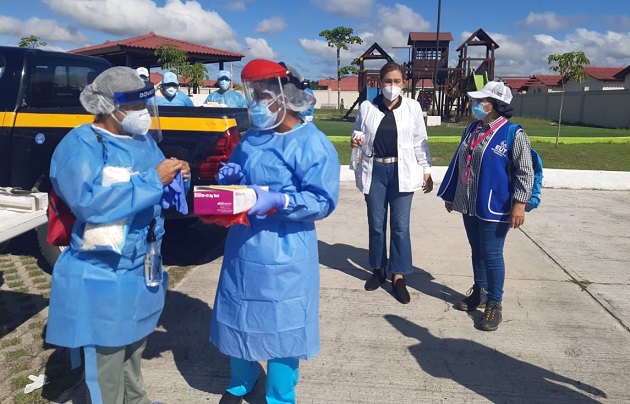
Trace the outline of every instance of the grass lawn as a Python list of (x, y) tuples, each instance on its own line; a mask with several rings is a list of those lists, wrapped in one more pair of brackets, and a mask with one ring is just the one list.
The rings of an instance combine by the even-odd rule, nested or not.
[[(545, 168), (580, 169), (589, 170), (630, 171), (630, 129), (612, 129), (570, 125), (561, 125), (559, 148), (555, 148), (555, 139), (557, 132), (557, 123), (546, 120), (529, 118), (515, 117), (512, 121), (521, 124), (530, 137), (533, 146), (542, 156)], [(341, 120), (343, 115), (334, 110), (316, 110), (315, 115), (315, 124), (330, 138), (338, 152), (341, 164), (348, 164), (350, 153), (349, 139), (353, 125), (353, 119)], [(456, 149), (464, 128), (464, 124), (444, 124), (439, 127), (428, 127), (428, 133), (433, 166), (448, 165)]]

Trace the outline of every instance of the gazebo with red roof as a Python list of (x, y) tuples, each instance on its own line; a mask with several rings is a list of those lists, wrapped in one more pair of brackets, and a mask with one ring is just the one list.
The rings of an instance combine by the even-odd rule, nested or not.
[(149, 34), (115, 41), (106, 41), (101, 44), (73, 50), (70, 53), (92, 56), (98, 56), (108, 60), (113, 66), (146, 67), (159, 67), (158, 58), (155, 54), (155, 50), (162, 44), (170, 44), (187, 53), (189, 63), (219, 63), (219, 69), (224, 69), (224, 63), (239, 61), (246, 55), (205, 46), (186, 41), (166, 37), (150, 32)]

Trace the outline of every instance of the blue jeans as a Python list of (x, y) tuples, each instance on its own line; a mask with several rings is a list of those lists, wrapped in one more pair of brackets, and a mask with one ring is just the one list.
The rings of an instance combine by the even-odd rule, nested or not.
[(488, 299), (499, 302), (502, 301), (503, 289), (505, 277), (505, 267), (503, 253), (504, 244), (510, 225), (509, 223), (493, 222), (482, 220), (474, 216), (463, 215), (464, 225), (471, 248), (472, 254), (472, 263), (474, 274), (474, 284), (478, 287), (488, 289)]
[[(412, 255), (410, 233), (410, 214), (413, 192), (399, 192), (398, 181), (398, 168), (397, 163), (387, 164), (375, 162), (373, 166), (372, 179), (369, 193), (365, 195), (367, 210), (369, 230), (369, 263), (372, 269), (388, 268), (391, 273), (404, 275), (412, 272)], [(388, 207), (390, 211), (390, 255), (388, 264), (386, 242), (387, 220)]]

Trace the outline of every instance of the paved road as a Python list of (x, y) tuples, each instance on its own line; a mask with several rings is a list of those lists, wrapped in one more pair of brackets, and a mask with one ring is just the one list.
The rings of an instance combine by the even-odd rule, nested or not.
[[(365, 208), (362, 198), (351, 183), (343, 182), (339, 207), (331, 217), (319, 223), (321, 287), (321, 355), (302, 364), (297, 394), (299, 403), (479, 403), (490, 402), (517, 403), (630, 403), (630, 298), (630, 237), (627, 230), (630, 217), (630, 191), (580, 191), (544, 189), (542, 207), (528, 215), (524, 228), (509, 233), (506, 248), (507, 275), (504, 302), (504, 322), (497, 332), (482, 332), (473, 328), (483, 312), (463, 313), (451, 307), (472, 284), (469, 252), (459, 214), (448, 214), (435, 194), (415, 196), (412, 214), (414, 273), (408, 277), (412, 300), (409, 305), (400, 305), (391, 294), (391, 286), (368, 293), (362, 287), (368, 276)], [(152, 398), (169, 403), (217, 403), (228, 381), (228, 361), (208, 343), (209, 323), (221, 262), (220, 258), (198, 267), (168, 295), (166, 308), (159, 328), (150, 338), (143, 366), (146, 386)], [(264, 403), (263, 383), (259, 383), (253, 393), (245, 399), (249, 403)], [(83, 392), (75, 391), (68, 403), (82, 403)]]

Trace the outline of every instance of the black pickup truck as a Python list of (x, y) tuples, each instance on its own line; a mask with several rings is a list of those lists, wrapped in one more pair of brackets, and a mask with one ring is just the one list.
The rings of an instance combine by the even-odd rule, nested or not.
[[(0, 47), (0, 186), (47, 192), (51, 187), (48, 174), (52, 153), (64, 135), (76, 126), (92, 121), (93, 117), (82, 108), (79, 99), (80, 91), (110, 65), (105, 59), (37, 49), (11, 47)], [(167, 157), (175, 157), (188, 161), (191, 166), (193, 186), (212, 184), (222, 161), (227, 161), (230, 154), (249, 124), (247, 110), (234, 108), (182, 107), (159, 107), (160, 120), (163, 136), (159, 146)], [(45, 243), (47, 226), (37, 227), (42, 252), (49, 262), (54, 262), (60, 250)]]

